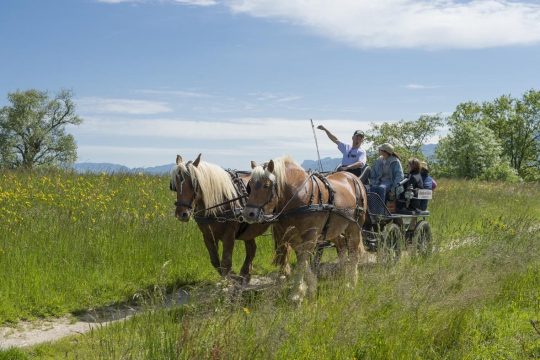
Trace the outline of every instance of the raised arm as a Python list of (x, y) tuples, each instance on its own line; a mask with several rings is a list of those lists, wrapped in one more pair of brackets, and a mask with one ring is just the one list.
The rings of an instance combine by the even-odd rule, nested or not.
[(337, 144), (339, 143), (339, 141), (335, 135), (334, 135), (327, 129), (322, 125), (318, 125), (320, 126), (317, 126), (317, 129), (323, 130), (331, 141)]

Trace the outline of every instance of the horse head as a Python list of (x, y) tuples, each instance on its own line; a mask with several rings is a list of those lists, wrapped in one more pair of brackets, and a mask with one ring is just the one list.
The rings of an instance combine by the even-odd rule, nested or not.
[(265, 167), (259, 166), (253, 161), (251, 163), (252, 171), (252, 175), (248, 185), (250, 192), (247, 202), (242, 214), (245, 222), (252, 223), (259, 223), (264, 221), (265, 216), (271, 215), (276, 207), (278, 202), (278, 195), (277, 191), (278, 187), (278, 179), (274, 173), (275, 169), (275, 164), (273, 160), (270, 160)]
[(201, 158), (201, 154), (199, 154), (195, 161), (189, 161), (185, 163), (180, 155), (177, 155), (176, 160), (176, 166), (172, 169), (171, 174), (170, 189), (177, 194), (175, 214), (176, 218), (183, 222), (187, 222), (191, 218), (196, 202), (200, 196), (198, 184), (192, 170), (198, 166)]

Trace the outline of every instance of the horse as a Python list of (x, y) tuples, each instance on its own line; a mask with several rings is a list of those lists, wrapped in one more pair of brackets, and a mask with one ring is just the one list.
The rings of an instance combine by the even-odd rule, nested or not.
[[(243, 286), (248, 284), (251, 277), (252, 263), (256, 253), (256, 245), (255, 238), (263, 234), (271, 224), (249, 224), (239, 221), (239, 215), (242, 208), (243, 200), (247, 194), (246, 189), (250, 174), (229, 173), (217, 165), (201, 161), (201, 154), (192, 162), (184, 163), (181, 156), (177, 154), (176, 165), (171, 171), (171, 178), (170, 189), (176, 192), (177, 199), (175, 203), (175, 217), (182, 222), (188, 222), (193, 217), (203, 235), (204, 242), (209, 254), (210, 262), (222, 277), (231, 277), (232, 259), (235, 239), (243, 240), (245, 244), (246, 255), (240, 274)], [(223, 243), (223, 249), (220, 261), (218, 252), (218, 243), (220, 239)]]
[[(265, 168), (258, 166), (253, 167), (251, 179), (247, 185), (252, 189), (242, 214), (245, 221), (252, 223), (258, 223), (277, 220), (282, 229), (287, 229), (287, 241), (296, 253), (297, 264), (293, 278), (292, 301), (300, 303), (306, 294), (313, 296), (317, 288), (317, 279), (310, 266), (310, 258), (314, 253), (318, 242), (324, 240), (334, 240), (338, 249), (340, 266), (351, 278), (352, 286), (356, 284), (358, 276), (357, 268), (360, 258), (366, 255), (362, 239), (362, 228), (367, 212), (367, 200), (365, 188), (356, 176), (347, 172), (338, 172), (325, 176), (316, 173), (312, 174), (308, 173), (289, 156), (269, 160)], [(340, 253), (339, 249), (344, 247), (348, 250), (348, 260), (344, 250)]]

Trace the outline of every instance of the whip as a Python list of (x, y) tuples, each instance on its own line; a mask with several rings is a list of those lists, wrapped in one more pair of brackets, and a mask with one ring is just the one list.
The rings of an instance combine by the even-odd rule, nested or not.
[(314, 125), (312, 119), (310, 119), (312, 128), (315, 141), (317, 151), (318, 161), (319, 171), (322, 172), (323, 170), (322, 164), (319, 151), (318, 143), (317, 139)]

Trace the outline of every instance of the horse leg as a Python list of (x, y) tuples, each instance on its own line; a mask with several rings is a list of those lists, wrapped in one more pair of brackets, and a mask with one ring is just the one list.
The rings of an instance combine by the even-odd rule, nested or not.
[(242, 277), (242, 281), (243, 285), (249, 284), (251, 275), (252, 267), (252, 263), (256, 253), (256, 248), (257, 248), (256, 244), (255, 239), (244, 240), (245, 245), (246, 257), (240, 272), (240, 276)]
[(348, 242), (347, 238), (343, 235), (339, 235), (335, 240), (334, 238), (334, 242), (336, 246), (336, 250), (338, 257), (338, 271), (340, 274), (344, 272), (345, 272), (346, 262), (347, 264), (347, 246)]
[(232, 265), (232, 258), (234, 247), (235, 240), (234, 237), (234, 233), (230, 234), (225, 234), (223, 238), (223, 249), (221, 263), (221, 274), (223, 277), (228, 276), (231, 271)]
[(346, 272), (350, 277), (350, 285), (354, 287), (357, 283), (358, 277), (358, 266), (360, 255), (364, 256), (365, 250), (362, 241), (362, 237), (361, 230), (356, 223), (352, 223), (347, 227), (346, 232), (348, 241), (347, 245), (348, 249), (348, 259), (346, 267)]
[(291, 296), (291, 300), (296, 303), (301, 303), (307, 292), (311, 297), (316, 294), (317, 286), (317, 281), (316, 277), (311, 270), (310, 264), (310, 260), (315, 250), (316, 245), (317, 233), (317, 229), (309, 229), (300, 236), (297, 235), (293, 245), (297, 258), (297, 265), (294, 272), (293, 281), (293, 286)]
[(217, 248), (217, 243), (214, 239), (214, 238), (211, 234), (209, 235), (205, 234), (204, 237), (204, 242), (209, 254), (210, 259), (211, 263), (221, 276), (221, 270), (219, 256)]
[(290, 247), (289, 242), (290, 239), (296, 229), (294, 227), (290, 227), (284, 231), (280, 226), (274, 225), (272, 230), (273, 240), (274, 240), (275, 254), (273, 261), (273, 264), (280, 267), (280, 275), (285, 278), (288, 278), (291, 274), (291, 268), (289, 262)]

